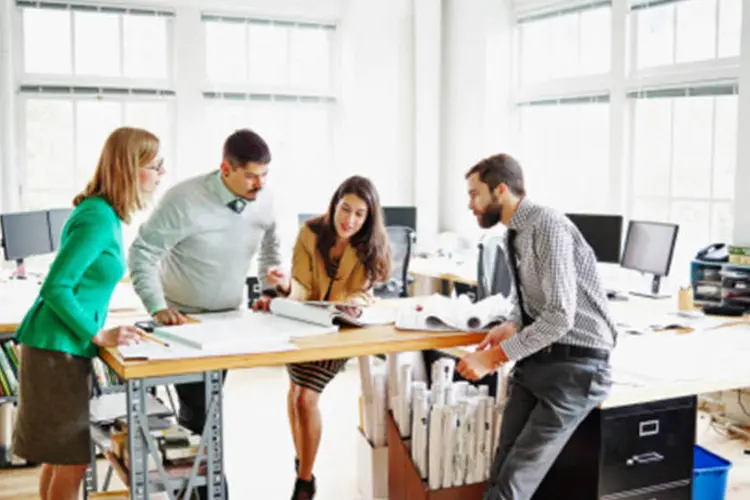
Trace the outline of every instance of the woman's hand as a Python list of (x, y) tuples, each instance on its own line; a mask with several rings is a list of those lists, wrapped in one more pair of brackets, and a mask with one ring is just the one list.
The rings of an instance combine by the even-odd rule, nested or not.
[(134, 326), (125, 325), (103, 330), (98, 333), (92, 338), (92, 342), (97, 345), (103, 347), (115, 347), (121, 345), (129, 345), (137, 343), (146, 335), (142, 330)]
[(267, 274), (267, 281), (272, 285), (281, 289), (281, 291), (288, 294), (290, 290), (291, 279), (287, 273), (277, 266), (273, 266), (268, 269)]

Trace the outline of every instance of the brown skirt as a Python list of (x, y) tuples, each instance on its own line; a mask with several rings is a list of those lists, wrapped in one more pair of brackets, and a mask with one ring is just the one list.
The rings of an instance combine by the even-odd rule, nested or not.
[(89, 405), (91, 381), (91, 360), (66, 353), (36, 348), (22, 345), (19, 365), (19, 401), (12, 446), (15, 454), (32, 462), (62, 465), (82, 465), (91, 461), (91, 443), (89, 417)]
[(340, 359), (324, 360), (300, 363), (295, 363), (287, 365), (287, 370), (293, 383), (298, 386), (307, 388), (318, 393), (322, 393), (327, 384), (331, 381), (346, 363), (349, 358), (342, 358)]

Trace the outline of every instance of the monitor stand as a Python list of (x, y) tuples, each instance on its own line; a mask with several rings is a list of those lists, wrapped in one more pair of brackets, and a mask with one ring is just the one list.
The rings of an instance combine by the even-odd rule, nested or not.
[(641, 297), (656, 299), (663, 299), (671, 297), (671, 294), (659, 293), (660, 285), (660, 276), (655, 275), (652, 280), (651, 288), (651, 292), (634, 291), (630, 291), (630, 295)]
[(16, 259), (16, 269), (11, 276), (11, 279), (25, 279), (27, 278), (24, 261), (23, 259)]

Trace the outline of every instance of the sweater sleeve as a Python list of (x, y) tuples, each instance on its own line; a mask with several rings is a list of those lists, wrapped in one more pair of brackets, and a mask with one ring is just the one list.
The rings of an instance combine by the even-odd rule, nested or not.
[(68, 236), (60, 248), (40, 292), (41, 297), (67, 326), (84, 340), (89, 341), (98, 333), (99, 328), (95, 318), (82, 307), (74, 292), (86, 270), (114, 240), (111, 223), (106, 216), (92, 211), (80, 212), (71, 223)]
[(185, 220), (183, 213), (186, 207), (182, 207), (180, 197), (168, 192), (149, 218), (139, 229), (138, 235), (133, 242), (129, 251), (128, 260), (133, 287), (140, 298), (149, 314), (166, 309), (167, 305), (159, 272), (159, 264), (166, 254), (183, 239), (187, 236), (187, 230), (190, 226)]

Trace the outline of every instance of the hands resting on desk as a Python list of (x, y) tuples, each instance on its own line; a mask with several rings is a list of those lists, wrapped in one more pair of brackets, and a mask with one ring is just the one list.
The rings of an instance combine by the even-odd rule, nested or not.
[(503, 363), (507, 362), (507, 357), (499, 345), (503, 341), (515, 335), (517, 331), (517, 326), (511, 322), (505, 322), (491, 329), (482, 342), (477, 346), (476, 351), (467, 355), (457, 364), (456, 369), (464, 378), (475, 381), (480, 379), (491, 373), (499, 367)]

